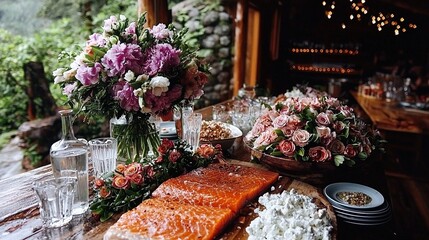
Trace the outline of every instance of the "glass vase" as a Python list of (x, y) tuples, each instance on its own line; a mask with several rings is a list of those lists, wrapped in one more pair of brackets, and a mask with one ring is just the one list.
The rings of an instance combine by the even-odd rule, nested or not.
[(128, 118), (124, 115), (118, 118), (112, 118), (110, 121), (110, 135), (117, 139), (118, 159), (117, 157), (118, 162), (128, 164), (132, 162), (140, 162), (145, 157), (152, 155), (158, 155), (157, 149), (160, 144), (160, 140), (159, 133), (154, 123), (149, 121), (149, 116), (137, 117), (134, 115)]

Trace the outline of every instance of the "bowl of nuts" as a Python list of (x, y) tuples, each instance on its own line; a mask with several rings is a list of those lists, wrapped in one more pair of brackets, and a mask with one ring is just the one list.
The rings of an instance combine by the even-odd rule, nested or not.
[(232, 147), (236, 139), (242, 136), (242, 131), (235, 126), (230, 124), (217, 121), (209, 121), (203, 120), (201, 127), (200, 138), (200, 144), (210, 144), (214, 145), (220, 144), (223, 150), (227, 150)]

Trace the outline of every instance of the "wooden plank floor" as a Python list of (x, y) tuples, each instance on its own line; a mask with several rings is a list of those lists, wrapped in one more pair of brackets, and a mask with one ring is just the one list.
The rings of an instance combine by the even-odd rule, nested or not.
[(410, 174), (406, 174), (396, 171), (386, 171), (386, 177), (392, 203), (392, 208), (394, 215), (394, 219), (398, 232), (398, 239), (415, 240), (422, 240), (429, 239), (429, 177), (417, 177)]

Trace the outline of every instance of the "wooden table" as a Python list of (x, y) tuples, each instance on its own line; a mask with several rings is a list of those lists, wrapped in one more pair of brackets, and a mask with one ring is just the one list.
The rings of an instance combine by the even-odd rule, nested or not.
[(429, 166), (425, 158), (429, 153), (429, 111), (401, 107), (398, 102), (388, 102), (384, 100), (360, 95), (353, 91), (351, 94), (359, 105), (370, 119), (375, 127), (383, 134), (388, 143), (387, 147), (390, 152), (391, 158), (395, 157), (403, 169), (414, 174), (426, 174), (426, 170)]
[[(36, 180), (47, 178), (52, 174), (50, 166), (44, 166), (37, 169), (5, 179), (0, 181), (0, 239), (8, 240), (31, 239), (101, 239), (107, 228), (111, 225), (119, 218), (120, 214), (114, 215), (109, 221), (102, 223), (94, 221), (88, 216), (73, 219), (68, 226), (57, 229), (47, 230), (42, 228), (42, 223), (39, 218), (39, 214), (36, 197), (31, 188), (31, 183)], [(323, 187), (332, 182), (343, 181), (347, 181), (364, 184), (372, 187), (380, 191), (388, 201), (389, 195), (386, 184), (383, 169), (379, 161), (374, 161), (365, 167), (340, 171), (333, 174), (324, 182), (318, 183), (316, 187), (321, 191)], [(386, 224), (378, 226), (356, 226), (338, 221), (338, 239), (364, 239), (369, 240), (374, 239), (395, 239), (396, 229), (392, 221)], [(242, 144), (241, 139), (237, 139), (233, 147), (229, 153), (231, 158), (247, 161), (250, 161), (250, 152)], [(199, 109), (208, 120), (211, 114), (211, 108)], [(297, 176), (300, 180), (305, 181), (306, 176)]]
[(398, 132), (409, 133), (422, 134), (429, 135), (429, 111), (425, 111), (409, 108), (404, 108), (399, 106), (398, 102), (388, 102), (384, 100), (360, 95), (353, 91), (352, 95), (359, 105), (365, 112), (371, 120), (375, 126), (379, 129)]

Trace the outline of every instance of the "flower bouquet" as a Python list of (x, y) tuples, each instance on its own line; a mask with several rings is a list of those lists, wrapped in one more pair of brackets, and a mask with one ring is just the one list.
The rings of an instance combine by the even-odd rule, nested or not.
[[(197, 99), (203, 94), (203, 88), (208, 80), (208, 66), (200, 61), (196, 56), (196, 49), (191, 48), (183, 39), (186, 33), (186, 29), (178, 31), (171, 25), (158, 24), (152, 28), (145, 28), (145, 15), (141, 16), (137, 22), (131, 22), (123, 15), (118, 17), (112, 16), (104, 21), (104, 25), (99, 33), (92, 34), (86, 42), (82, 50), (74, 53), (62, 53), (63, 59), (67, 56), (72, 62), (68, 67), (60, 68), (54, 71), (55, 81), (63, 87), (63, 93), (67, 95), (69, 104), (78, 109), (78, 113), (83, 113), (87, 119), (96, 116), (104, 116), (110, 118), (125, 116), (130, 127), (124, 128), (118, 136), (118, 143), (119, 155), (125, 146), (131, 147), (139, 153), (136, 158), (128, 155), (133, 161), (137, 161), (149, 151), (148, 144), (155, 149), (159, 144), (159, 138), (155, 128), (149, 121), (150, 115), (161, 115), (171, 112), (173, 107), (180, 103)], [(127, 138), (134, 136), (131, 140)]]
[(356, 117), (351, 107), (341, 104), (339, 100), (324, 94), (317, 94), (313, 91), (308, 91), (312, 93), (296, 97), (288, 97), (281, 101), (278, 101), (272, 109), (265, 112), (258, 118), (252, 129), (245, 137), (245, 142), (261, 156), (265, 154), (276, 159), (278, 167), (291, 168), (287, 170), (305, 171), (314, 166), (338, 166), (343, 165), (352, 166), (366, 160), (375, 149), (381, 149), (382, 140), (378, 131), (365, 123), (360, 119)]
[(90, 206), (93, 214), (100, 218), (100, 221), (105, 221), (111, 217), (115, 212), (122, 212), (133, 208), (139, 204), (143, 200), (151, 196), (151, 194), (161, 183), (170, 178), (175, 177), (194, 169), (207, 166), (209, 163), (223, 161), (222, 149), (219, 145), (215, 147), (209, 144), (202, 144), (195, 153), (191, 151), (185, 143), (181, 141), (173, 142), (172, 140), (164, 139), (158, 149), (159, 156), (150, 156), (145, 158), (140, 162), (134, 162), (127, 165), (118, 164), (115, 171), (107, 173), (100, 178), (95, 180), (95, 196)]

